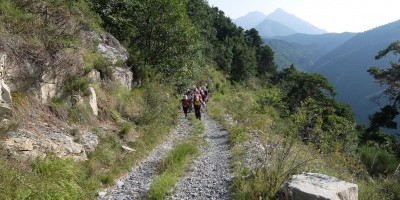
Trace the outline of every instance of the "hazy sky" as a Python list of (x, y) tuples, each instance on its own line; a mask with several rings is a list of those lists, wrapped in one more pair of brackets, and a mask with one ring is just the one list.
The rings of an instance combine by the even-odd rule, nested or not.
[(265, 14), (269, 14), (278, 8), (281, 8), (287, 12), (296, 16), (312, 24), (317, 27), (325, 30), (329, 32), (361, 32), (395, 21), (400, 20), (400, 0), (384, 0), (380, 1), (376, 0), (208, 0), (209, 4), (216, 7), (224, 11), (225, 15), (233, 19), (243, 16), (252, 11), (260, 11)]

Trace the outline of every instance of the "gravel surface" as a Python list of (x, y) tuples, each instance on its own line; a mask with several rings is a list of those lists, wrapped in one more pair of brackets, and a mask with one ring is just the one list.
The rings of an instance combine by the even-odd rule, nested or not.
[[(201, 147), (200, 154), (192, 163), (192, 167), (193, 171), (179, 181), (174, 188), (171, 195), (165, 198), (171, 200), (180, 199), (213, 199), (224, 200), (231, 199), (229, 188), (233, 175), (231, 165), (231, 154), (228, 139), (228, 134), (226, 130), (222, 128), (213, 120), (205, 114), (202, 119), (205, 126), (205, 131), (202, 135), (207, 143)], [(192, 129), (191, 129), (189, 121), (181, 117), (178, 125), (175, 130), (167, 140), (162, 144), (156, 147), (149, 155), (149, 156), (133, 169), (129, 175), (119, 180), (114, 188), (110, 188), (105, 191), (99, 192), (99, 199), (116, 200), (128, 200), (145, 199), (151, 183), (156, 175), (155, 171), (159, 162), (172, 148), (174, 144), (187, 137)]]
[(213, 199), (224, 200), (231, 199), (229, 189), (230, 183), (233, 177), (233, 174), (231, 166), (231, 156), (230, 147), (228, 141), (228, 135), (227, 131), (219, 126), (216, 122), (205, 115), (202, 119), (205, 125), (205, 131), (204, 136), (207, 144), (203, 147), (201, 147), (201, 155), (193, 161), (193, 165), (194, 171), (184, 178), (179, 181), (174, 190), (175, 191), (173, 195), (166, 198), (167, 199)]
[(107, 189), (106, 191), (99, 192), (99, 199), (103, 200), (129, 200), (144, 199), (149, 189), (150, 185), (154, 178), (156, 174), (156, 169), (159, 163), (167, 154), (172, 148), (174, 144), (184, 139), (188, 136), (192, 129), (190, 122), (181, 115), (180, 114), (179, 122), (177, 126), (171, 135), (167, 138), (165, 142), (158, 146), (140, 163), (125, 177), (121, 178), (117, 183), (115, 187)]

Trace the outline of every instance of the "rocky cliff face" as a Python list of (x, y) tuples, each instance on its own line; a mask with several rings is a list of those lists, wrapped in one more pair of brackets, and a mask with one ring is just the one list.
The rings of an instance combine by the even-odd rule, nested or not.
[[(0, 40), (0, 121), (2, 126), (6, 127), (11, 123), (18, 123), (18, 128), (12, 131), (4, 127), (6, 133), (2, 145), (10, 157), (21, 159), (29, 159), (33, 157), (43, 157), (50, 153), (60, 157), (68, 156), (80, 160), (85, 160), (87, 153), (94, 150), (98, 143), (98, 137), (89, 131), (75, 128), (56, 118), (47, 105), (53, 97), (63, 98), (70, 102), (74, 97), (68, 97), (63, 93), (66, 82), (71, 76), (82, 76), (90, 78), (93, 84), (118, 83), (131, 90), (132, 72), (127, 68), (125, 63), (129, 56), (127, 52), (113, 36), (107, 33), (91, 32), (83, 32), (82, 34), (83, 43), (94, 46), (93, 50), (98, 52), (106, 61), (108, 67), (112, 70), (111, 77), (101, 77), (99, 71), (95, 69), (85, 75), (83, 69), (85, 49), (71, 50), (67, 49), (59, 51), (53, 54), (37, 52), (33, 49), (25, 49), (15, 45), (19, 42)], [(86, 103), (92, 108), (94, 118), (98, 115), (97, 99), (95, 89), (90, 85), (88, 97), (83, 98), (78, 94), (80, 103)], [(22, 102), (22, 106), (13, 104), (11, 97), (14, 93), (17, 96), (23, 94), (29, 96), (29, 102)], [(18, 118), (12, 118), (13, 113), (17, 114)]]

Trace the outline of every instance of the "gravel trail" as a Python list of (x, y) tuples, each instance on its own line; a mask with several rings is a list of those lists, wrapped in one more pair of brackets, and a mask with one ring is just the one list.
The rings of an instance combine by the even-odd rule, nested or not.
[[(228, 139), (228, 132), (205, 114), (202, 119), (205, 126), (205, 130), (203, 134), (205, 141), (205, 145), (200, 148), (200, 155), (192, 161), (192, 170), (176, 184), (170, 196), (166, 197), (167, 200), (200, 199), (209, 199), (228, 200), (232, 199), (230, 193), (229, 188), (233, 175), (231, 165), (231, 155)], [(139, 164), (125, 177), (121, 178), (117, 183), (115, 187), (107, 189), (105, 196), (98, 197), (101, 200), (128, 200), (145, 199), (151, 184), (156, 175), (156, 169), (159, 163), (173, 147), (173, 145), (188, 137), (192, 129), (188, 120), (180, 117), (178, 125), (171, 135), (167, 138), (165, 142), (158, 146)]]
[(172, 148), (174, 144), (188, 137), (192, 129), (190, 122), (181, 115), (180, 115), (178, 124), (172, 134), (167, 138), (165, 142), (158, 146), (140, 163), (135, 167), (132, 170), (127, 176), (120, 179), (117, 183), (115, 187), (107, 189), (105, 196), (100, 195), (99, 199), (104, 200), (130, 200), (145, 199), (151, 183), (156, 175), (156, 169), (159, 163), (167, 154)]
[(206, 143), (205, 147), (201, 147), (201, 154), (198, 158), (194, 160), (192, 165), (195, 170), (189, 174), (178, 182), (174, 190), (174, 194), (166, 198), (170, 200), (180, 199), (210, 199), (227, 200), (231, 199), (229, 188), (233, 175), (231, 164), (231, 160), (232, 156), (228, 140), (228, 135), (227, 131), (219, 126), (216, 122), (205, 115), (202, 120), (203, 120), (205, 127), (205, 131), (204, 135)]

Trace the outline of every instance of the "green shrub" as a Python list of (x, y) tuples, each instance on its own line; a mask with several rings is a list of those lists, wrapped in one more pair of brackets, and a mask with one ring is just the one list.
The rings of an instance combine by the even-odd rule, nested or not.
[(372, 147), (366, 146), (362, 146), (360, 149), (361, 158), (360, 158), (362, 162), (365, 166), (369, 173), (374, 176), (385, 175), (393, 174), (400, 163), (394, 154), (389, 153), (385, 150), (379, 149)]
[(274, 107), (280, 111), (282, 115), (283, 114), (287, 114), (287, 111), (288, 109), (284, 102), (282, 101), (283, 95), (283, 94), (279, 89), (275, 88), (271, 88), (259, 96), (257, 102), (260, 107), (259, 112), (265, 113), (269, 110), (266, 110), (270, 107)]
[(101, 176), (100, 175), (100, 180), (102, 184), (107, 185), (111, 184), (111, 182), (112, 184), (114, 180), (114, 176), (113, 178), (110, 174), (105, 174)]
[(68, 110), (68, 120), (69, 122), (83, 124), (92, 122), (94, 119), (94, 117), (91, 109), (89, 105), (82, 103), (81, 105), (81, 103), (74, 106), (71, 106)]
[(129, 122), (123, 122), (125, 123), (121, 123), (120, 128), (119, 136), (122, 138), (125, 138), (131, 131), (133, 127), (131, 123)]
[(62, 106), (64, 104), (64, 100), (62, 98), (58, 97), (52, 97), (50, 101), (52, 105), (58, 106)]
[(242, 142), (247, 140), (248, 138), (247, 132), (245, 127), (243, 126), (238, 125), (233, 127), (229, 130), (229, 136), (230, 142), (235, 145), (242, 143)]
[(85, 75), (89, 74), (93, 69), (93, 65), (89, 63), (85, 63), (83, 66), (83, 70)]
[(98, 58), (93, 61), (94, 70), (95, 69), (99, 70), (101, 74), (102, 74), (106, 77), (111, 77), (112, 73), (112, 69), (105, 59), (102, 57), (96, 57)]
[(74, 94), (76, 91), (84, 96), (89, 96), (90, 93), (89, 88), (91, 82), (88, 78), (82, 77), (73, 77), (66, 82), (65, 87), (65, 92), (69, 94)]
[[(143, 98), (142, 109), (136, 122), (142, 125), (147, 125), (153, 122), (160, 122), (171, 119), (177, 119), (176, 112), (171, 112), (171, 109), (175, 110), (174, 106), (169, 105), (170, 98), (171, 98), (166, 87), (152, 83), (154, 84), (149, 84), (144, 88), (143, 93)], [(166, 117), (170, 114), (174, 115), (171, 117)]]

